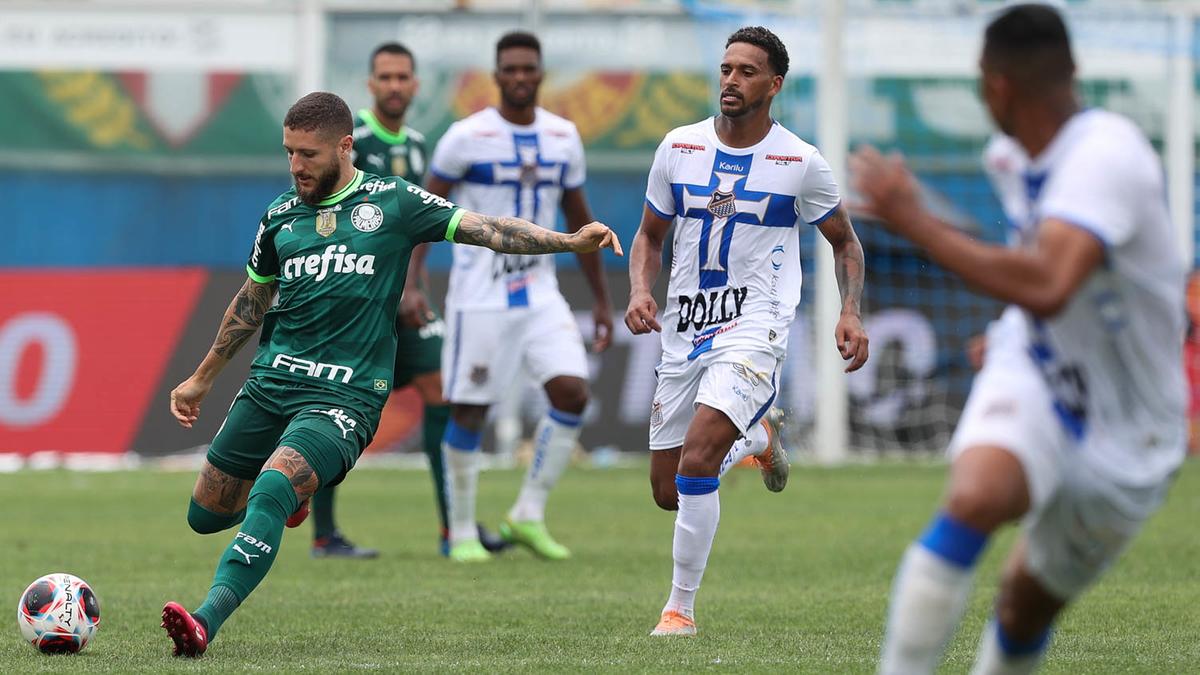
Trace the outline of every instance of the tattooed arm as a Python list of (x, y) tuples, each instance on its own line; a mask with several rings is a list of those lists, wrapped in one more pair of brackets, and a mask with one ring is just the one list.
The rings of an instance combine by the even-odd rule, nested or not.
[(863, 251), (844, 206), (839, 205), (834, 212), (817, 226), (833, 249), (837, 280), (842, 300), (841, 315), (835, 330), (838, 348), (844, 360), (850, 360), (845, 372), (851, 372), (861, 367), (868, 359), (868, 339), (861, 321), (861, 301), (865, 272), (865, 265)]
[(566, 234), (547, 229), (525, 220), (513, 217), (495, 217), (467, 211), (461, 219), (454, 234), (454, 242), (480, 246), (504, 253), (531, 254), (542, 254), (563, 252), (588, 253), (611, 247), (617, 255), (623, 255), (619, 240), (607, 226), (597, 222), (588, 223), (574, 233)]
[(175, 388), (170, 395), (171, 414), (186, 428), (190, 428), (198, 416), (201, 401), (206, 396), (217, 376), (246, 342), (257, 332), (272, 301), (277, 283), (260, 283), (248, 278), (226, 310), (212, 347), (192, 376)]

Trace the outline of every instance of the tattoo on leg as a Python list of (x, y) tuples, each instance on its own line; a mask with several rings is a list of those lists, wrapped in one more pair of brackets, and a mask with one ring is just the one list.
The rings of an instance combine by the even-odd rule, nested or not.
[(280, 446), (267, 462), (263, 469), (275, 469), (287, 476), (295, 491), (298, 499), (302, 501), (312, 495), (319, 488), (319, 479), (315, 472), (306, 459), (296, 450), (288, 446)]
[(225, 514), (233, 514), (245, 507), (246, 499), (253, 481), (236, 478), (215, 467), (206, 461), (202, 468), (193, 496), (200, 505), (212, 511)]

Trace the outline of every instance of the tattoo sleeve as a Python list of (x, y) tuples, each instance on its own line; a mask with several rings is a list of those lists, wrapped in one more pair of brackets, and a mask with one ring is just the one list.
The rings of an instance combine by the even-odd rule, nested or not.
[(841, 295), (843, 312), (859, 313), (861, 308), (861, 299), (864, 285), (865, 265), (863, 250), (844, 207), (840, 207), (820, 226), (822, 233), (832, 246), (835, 260), (836, 276)]
[(485, 216), (477, 213), (467, 212), (460, 221), (455, 236), (455, 242), (485, 247), (499, 252), (523, 254), (544, 254), (570, 251), (570, 237), (518, 218)]
[(212, 352), (225, 359), (231, 359), (246, 342), (257, 332), (272, 301), (276, 285), (275, 283), (264, 284), (248, 279), (231, 302), (223, 317), (221, 326), (212, 346)]

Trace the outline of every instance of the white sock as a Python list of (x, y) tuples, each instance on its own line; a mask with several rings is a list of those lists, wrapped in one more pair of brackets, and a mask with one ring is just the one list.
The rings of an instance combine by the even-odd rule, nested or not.
[(910, 675), (933, 672), (947, 643), (956, 629), (970, 594), (973, 570), (956, 565), (929, 550), (919, 543), (913, 543), (908, 548), (902, 560), (893, 585), (882, 656), (879, 672), (884, 675), (897, 674)]
[(765, 450), (769, 441), (767, 431), (762, 423), (756, 423), (749, 431), (747, 435), (735, 442), (721, 463), (718, 476), (723, 477), (728, 470), (739, 463), (748, 456), (757, 456)]
[(672, 591), (663, 611), (672, 610), (694, 618), (694, 600), (702, 578), (718, 525), (720, 514), (719, 493), (715, 490), (706, 494), (697, 495), (679, 494), (678, 510), (675, 523), (673, 543), (673, 568)]
[(1015, 656), (1007, 654), (1001, 646), (998, 636), (998, 627), (994, 619), (985, 627), (971, 675), (1026, 675), (1034, 672), (1045, 652), (1045, 645), (1033, 652)]
[(452, 419), (447, 428), (446, 440), (442, 442), (450, 530), (449, 535), (451, 544), (478, 539), (478, 532), (476, 524), (476, 501), (480, 454), (479, 443), (479, 434), (467, 432), (455, 425)]
[(582, 421), (580, 416), (552, 409), (540, 421), (534, 436), (534, 454), (518, 497), (509, 513), (511, 521), (543, 521), (547, 497), (564, 472), (580, 434)]

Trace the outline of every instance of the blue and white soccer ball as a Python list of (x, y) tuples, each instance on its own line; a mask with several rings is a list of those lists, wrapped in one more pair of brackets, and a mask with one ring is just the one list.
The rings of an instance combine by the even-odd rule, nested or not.
[(53, 573), (39, 578), (27, 587), (20, 599), (17, 610), (17, 619), (23, 638), (41, 652), (49, 654), (68, 653), (77, 653), (85, 647), (96, 632), (100, 618), (100, 610), (97, 598), (86, 582), (72, 575), (64, 573)]

